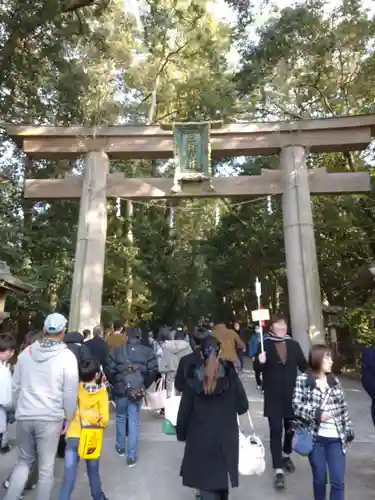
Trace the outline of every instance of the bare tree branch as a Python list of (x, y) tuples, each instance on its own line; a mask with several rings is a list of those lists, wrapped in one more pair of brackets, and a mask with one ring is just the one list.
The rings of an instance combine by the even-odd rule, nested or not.
[(180, 46), (175, 50), (169, 53), (165, 58), (163, 62), (160, 66), (156, 75), (155, 82), (152, 90), (148, 97), (152, 96), (151, 97), (151, 104), (149, 110), (147, 124), (152, 125), (157, 105), (157, 93), (161, 75), (173, 57), (183, 50), (188, 44), (188, 42), (186, 42)]

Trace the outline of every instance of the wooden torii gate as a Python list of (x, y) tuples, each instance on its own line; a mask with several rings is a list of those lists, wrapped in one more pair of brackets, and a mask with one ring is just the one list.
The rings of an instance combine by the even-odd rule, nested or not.
[(85, 155), (85, 170), (83, 176), (67, 175), (65, 179), (25, 180), (25, 198), (38, 200), (59, 199), (80, 199), (80, 212), (71, 300), (70, 329), (78, 330), (92, 327), (100, 322), (107, 223), (107, 198), (143, 199), (252, 196), (269, 195), (282, 195), (282, 202), (290, 313), (293, 333), (306, 353), (310, 347), (309, 330), (324, 332), (320, 289), (310, 195), (326, 194), (363, 193), (370, 191), (370, 177), (368, 173), (328, 173), (325, 168), (308, 169), (306, 165), (306, 151), (317, 153), (362, 150), (368, 146), (375, 130), (375, 114), (293, 122), (241, 123), (226, 125), (211, 131), (212, 157), (280, 155), (280, 171), (262, 171), (261, 175), (212, 179), (212, 189), (196, 190), (192, 184), (187, 184), (181, 192), (173, 192), (173, 179), (161, 178), (125, 178), (122, 173), (109, 173), (109, 158), (170, 158), (174, 155), (173, 131), (157, 126), (116, 126), (99, 128), (7, 126), (8, 133), (30, 158), (65, 159)]

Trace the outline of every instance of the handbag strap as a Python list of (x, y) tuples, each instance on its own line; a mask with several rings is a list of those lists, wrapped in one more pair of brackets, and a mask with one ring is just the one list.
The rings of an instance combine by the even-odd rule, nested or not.
[(325, 394), (321, 404), (320, 407), (321, 410), (323, 411), (326, 404), (330, 395), (331, 389), (332, 388), (328, 388), (328, 389)]
[[(254, 436), (255, 434), (255, 430), (252, 419), (250, 411), (250, 408), (247, 412), (247, 415), (249, 422), (251, 430), (251, 435)], [(239, 429), (241, 426), (239, 416), (237, 413), (237, 418)]]
[(156, 387), (155, 388), (156, 392), (160, 392), (162, 391), (165, 384), (165, 375), (163, 374), (156, 383)]

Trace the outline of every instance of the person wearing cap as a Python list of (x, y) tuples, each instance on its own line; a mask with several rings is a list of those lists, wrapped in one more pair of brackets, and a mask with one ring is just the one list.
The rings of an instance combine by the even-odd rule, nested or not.
[(24, 489), (31, 469), (35, 461), (38, 461), (39, 477), (35, 500), (50, 500), (54, 482), (54, 466), (58, 444), (64, 419), (70, 421), (74, 416), (77, 399), (79, 378), (76, 358), (63, 341), (67, 322), (66, 318), (57, 312), (46, 317), (43, 331), (44, 335), (43, 339), (35, 342), (23, 350), (19, 357), (15, 367), (12, 386), (13, 398), (13, 403), (16, 409), (17, 433), (17, 443), (19, 450), (19, 460), (12, 472), (9, 487), (3, 500), (14, 500), (20, 497)]

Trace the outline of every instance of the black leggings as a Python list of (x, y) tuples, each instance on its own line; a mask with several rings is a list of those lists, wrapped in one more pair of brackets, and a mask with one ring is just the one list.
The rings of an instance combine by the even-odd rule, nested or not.
[(222, 490), (210, 491), (200, 490), (201, 500), (228, 500), (229, 498), (229, 494), (228, 490)]

